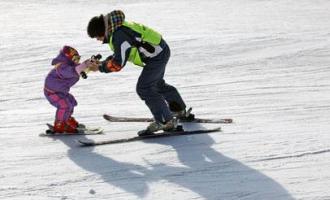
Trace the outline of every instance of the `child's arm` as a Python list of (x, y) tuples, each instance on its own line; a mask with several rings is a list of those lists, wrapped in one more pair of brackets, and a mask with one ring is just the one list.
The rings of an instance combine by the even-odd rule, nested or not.
[(77, 66), (75, 68), (76, 72), (79, 74), (91, 65), (92, 63), (90, 59), (88, 59), (86, 60)]
[(80, 76), (80, 72), (81, 72), (87, 68), (95, 64), (89, 59), (88, 59), (86, 60), (80, 64), (76, 66), (73, 66), (65, 64), (64, 63), (57, 66), (56, 67), (56, 71), (57, 73), (60, 77), (65, 79)]
[(75, 77), (79, 76), (79, 73), (78, 75), (75, 69), (76, 68), (72, 66), (64, 63), (61, 64), (56, 66), (56, 72), (62, 79), (66, 79)]

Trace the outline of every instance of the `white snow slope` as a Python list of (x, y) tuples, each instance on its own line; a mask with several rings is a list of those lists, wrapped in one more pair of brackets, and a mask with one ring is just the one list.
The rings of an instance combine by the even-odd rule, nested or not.
[[(0, 199), (61, 199), (123, 199), (174, 200), (207, 199), (215, 200), (230, 199), (268, 200), (305, 199), (330, 199), (330, 137), (329, 133), (330, 125), (330, 0), (212, 0), (208, 1), (192, 0), (136, 1), (102, 0), (98, 1), (0, 0), (0, 61), (1, 65), (0, 72)], [(233, 118), (236, 123), (222, 126), (224, 132), (192, 136), (183, 136), (123, 144), (99, 146), (94, 148), (82, 148), (74, 141), (83, 137), (44, 138), (37, 136), (46, 128), (45, 123), (53, 122), (55, 110), (45, 99), (43, 93), (44, 78), (52, 67), (50, 63), (64, 44), (71, 45), (78, 49), (85, 59), (96, 53), (101, 53), (105, 57), (111, 53), (108, 47), (87, 36), (86, 27), (90, 17), (121, 8), (126, 14), (127, 19), (145, 24), (161, 32), (172, 48), (172, 56), (167, 68), (165, 80), (178, 88), (188, 105), (193, 107), (197, 116), (207, 118)], [(109, 74), (91, 73), (87, 80), (80, 80), (71, 90), (79, 102), (74, 114), (79, 121), (90, 126), (100, 126), (105, 129), (106, 135), (87, 137), (96, 140), (122, 138), (135, 136), (137, 131), (146, 127), (148, 123), (108, 123), (102, 117), (103, 112), (121, 116), (150, 116), (149, 110), (135, 93), (135, 85), (141, 69), (128, 64), (121, 72)], [(211, 124), (185, 124), (186, 129), (217, 127)]]

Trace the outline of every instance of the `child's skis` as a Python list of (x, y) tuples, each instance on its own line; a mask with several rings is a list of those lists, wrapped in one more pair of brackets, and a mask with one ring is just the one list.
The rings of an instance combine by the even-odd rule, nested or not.
[(49, 127), (48, 128), (44, 133), (42, 133), (38, 135), (43, 137), (47, 136), (51, 136), (49, 137), (56, 136), (66, 136), (83, 135), (92, 135), (103, 134), (103, 129), (101, 128), (95, 128), (79, 127), (77, 128), (78, 132), (76, 133), (57, 133), (53, 131), (53, 126), (50, 124), (45, 124)]

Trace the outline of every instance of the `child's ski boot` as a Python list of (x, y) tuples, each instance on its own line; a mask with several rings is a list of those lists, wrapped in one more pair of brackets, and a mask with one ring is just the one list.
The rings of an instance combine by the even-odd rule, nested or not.
[(65, 122), (59, 121), (55, 121), (54, 123), (53, 134), (57, 133), (68, 134), (74, 134), (79, 132), (77, 128), (77, 125), (71, 121), (69, 123), (69, 120)]
[(61, 133), (65, 132), (65, 128), (66, 124), (64, 122), (60, 121), (55, 121), (54, 124), (53, 131), (52, 129), (53, 133)]
[(87, 127), (83, 124), (82, 124), (77, 121), (76, 120), (74, 117), (70, 117), (67, 122), (67, 124), (69, 124), (74, 127), (79, 128), (85, 128)]

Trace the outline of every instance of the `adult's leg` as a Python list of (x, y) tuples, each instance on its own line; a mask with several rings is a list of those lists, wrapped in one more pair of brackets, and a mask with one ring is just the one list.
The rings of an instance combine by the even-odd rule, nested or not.
[(173, 117), (171, 112), (162, 94), (160, 94), (158, 89), (157, 87), (157, 83), (162, 77), (157, 68), (148, 66), (145, 66), (139, 78), (136, 89), (137, 93), (140, 97), (143, 100), (150, 110), (155, 120), (159, 122), (165, 122), (171, 120)]
[(166, 100), (168, 104), (171, 111), (175, 112), (184, 110), (186, 107), (186, 106), (181, 96), (175, 87), (166, 83), (165, 80), (162, 80), (158, 82), (157, 86), (160, 94), (162, 94)]
[[(186, 106), (182, 98), (177, 89), (173, 86), (165, 82), (164, 78), (163, 78), (158, 81), (157, 86), (158, 92), (164, 97), (167, 102), (169, 106), (170, 110), (175, 112), (185, 110)], [(164, 77), (166, 65), (170, 57), (170, 49), (166, 44), (166, 48), (164, 48), (163, 53), (163, 60), (159, 65), (163, 66), (160, 71), (162, 77)]]
[(136, 88), (137, 93), (140, 97), (146, 104), (150, 110), (156, 122), (166, 122), (172, 119), (173, 117), (171, 112), (163, 95), (158, 87), (159, 86), (159, 82), (163, 80), (164, 73), (165, 71), (165, 67), (169, 58), (169, 54), (166, 54), (166, 52), (162, 52), (161, 54), (146, 63), (138, 80)]

